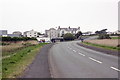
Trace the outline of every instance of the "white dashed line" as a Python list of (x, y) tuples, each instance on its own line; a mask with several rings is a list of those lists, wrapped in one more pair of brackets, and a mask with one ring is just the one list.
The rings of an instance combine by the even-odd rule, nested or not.
[(81, 53), (77, 53), (83, 56), (85, 56), (85, 55)]
[(102, 62), (90, 57), (88, 58), (96, 62), (101, 64)]
[(120, 70), (114, 67), (109, 67), (112, 69), (118, 71), (120, 71)]
[(72, 49), (70, 47), (67, 48)]
[(77, 52), (75, 50), (72, 51)]

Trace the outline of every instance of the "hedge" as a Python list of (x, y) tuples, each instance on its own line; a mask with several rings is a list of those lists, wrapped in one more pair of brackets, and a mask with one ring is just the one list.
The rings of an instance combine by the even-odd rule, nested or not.
[(0, 37), (0, 40), (3, 41), (21, 41), (34, 40), (38, 40), (35, 38), (23, 37)]

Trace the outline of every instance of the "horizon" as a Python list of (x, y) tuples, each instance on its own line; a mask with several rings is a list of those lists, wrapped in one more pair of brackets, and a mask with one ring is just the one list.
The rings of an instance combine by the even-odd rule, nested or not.
[(78, 0), (50, 0), (52, 1), (46, 0), (5, 0), (1, 0), (0, 7), (1, 22), (0, 25), (2, 27), (1, 31), (3, 29), (8, 30), (8, 33), (11, 33), (15, 31), (19, 31), (23, 33), (23, 32), (28, 31), (33, 29), (36, 31), (43, 33), (50, 28), (55, 28), (59, 26), (60, 26), (63, 28), (67, 28), (70, 26), (71, 28), (75, 28), (80, 27), (81, 31), (83, 32), (90, 31), (94, 32), (98, 30), (98, 31), (104, 29), (108, 29), (107, 31), (113, 32), (117, 30), (118, 30), (118, 2), (119, 0)]

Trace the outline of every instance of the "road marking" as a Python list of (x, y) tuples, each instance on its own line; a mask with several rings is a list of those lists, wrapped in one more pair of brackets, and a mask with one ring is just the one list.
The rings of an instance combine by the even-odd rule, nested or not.
[(96, 62), (101, 64), (102, 62), (90, 57), (88, 58)]
[(83, 56), (85, 56), (85, 55), (81, 53), (77, 53)]
[(77, 52), (75, 50), (72, 51)]
[(72, 49), (70, 47), (67, 48)]
[(112, 69), (118, 71), (120, 71), (120, 70), (114, 67), (109, 67)]

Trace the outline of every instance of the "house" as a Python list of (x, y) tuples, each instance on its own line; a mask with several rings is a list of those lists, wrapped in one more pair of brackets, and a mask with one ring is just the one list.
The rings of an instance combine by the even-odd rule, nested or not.
[(74, 35), (78, 32), (80, 31), (80, 27), (76, 28), (70, 28), (70, 26), (67, 28), (60, 28), (60, 25), (58, 28), (59, 33), (59, 37), (63, 37), (64, 34), (69, 33), (74, 34)]
[(50, 28), (49, 30), (45, 30), (45, 35), (50, 38), (50, 39), (55, 38), (59, 36), (59, 34), (58, 30), (57, 30), (54, 28)]
[(8, 34), (7, 30), (0, 30), (0, 36), (7, 37), (7, 33)]
[(35, 37), (39, 37), (38, 32), (33, 30), (32, 28), (32, 30), (24, 32), (23, 35), (25, 37), (30, 37), (31, 38), (32, 37), (37, 38)]
[(45, 30), (45, 35), (51, 39), (54, 38), (63, 37), (64, 34), (69, 33), (73, 34), (74, 35), (78, 32), (80, 31), (80, 27), (76, 28), (70, 28), (70, 26), (67, 28), (61, 28), (59, 25), (58, 29), (52, 28), (48, 29), (50, 30)]
[(22, 34), (22, 32), (18, 31), (14, 31), (13, 34), (23, 35)]

